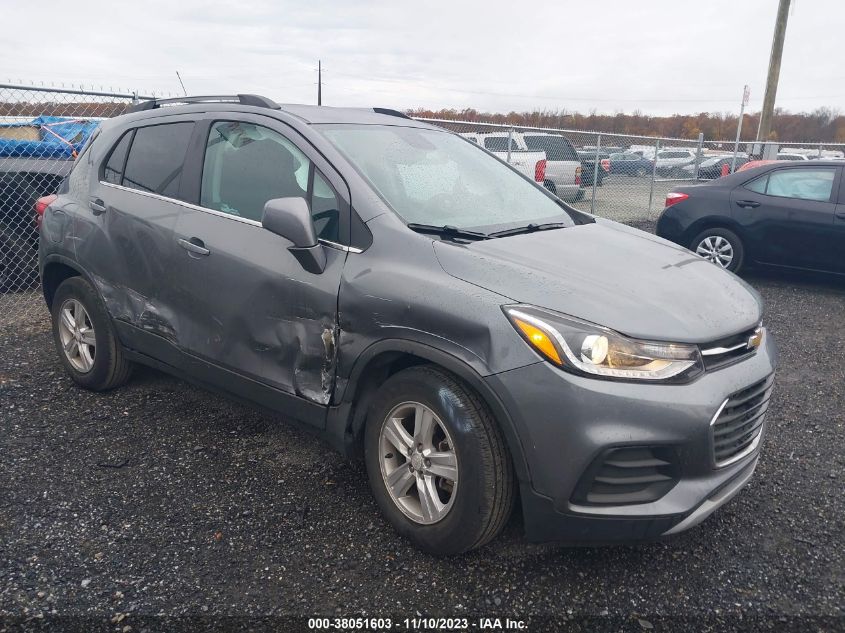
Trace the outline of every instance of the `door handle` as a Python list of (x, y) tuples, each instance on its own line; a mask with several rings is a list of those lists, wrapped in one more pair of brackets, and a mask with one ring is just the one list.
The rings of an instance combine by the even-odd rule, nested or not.
[(835, 212), (835, 215), (837, 218), (845, 220), (845, 210), (839, 210)]
[(758, 208), (761, 204), (760, 202), (745, 200), (739, 200), (735, 202), (739, 206), (743, 208)]
[(97, 216), (104, 214), (106, 211), (106, 207), (104, 202), (100, 198), (92, 197), (89, 201), (89, 206), (94, 215)]
[(199, 255), (206, 256), (210, 254), (210, 250), (205, 247), (203, 241), (198, 238), (194, 237), (189, 240), (180, 238), (178, 241), (179, 246), (192, 253)]

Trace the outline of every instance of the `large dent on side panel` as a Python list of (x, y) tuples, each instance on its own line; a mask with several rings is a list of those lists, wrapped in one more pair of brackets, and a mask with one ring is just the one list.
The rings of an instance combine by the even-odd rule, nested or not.
[(99, 277), (93, 277), (94, 281), (106, 306), (107, 310), (114, 319), (126, 322), (138, 328), (162, 337), (171, 342), (176, 343), (176, 329), (173, 324), (174, 316), (171, 311), (165, 309), (153, 299), (146, 297), (135, 291), (120, 285), (112, 284)]
[[(313, 286), (301, 282), (287, 288), (288, 293), (282, 294), (274, 284), (261, 285), (251, 296), (243, 320), (232, 328), (225, 329), (221, 326), (216, 333), (216, 341), (210, 341), (212, 357), (221, 357), (227, 364), (237, 367), (246, 367), (248, 372), (263, 380), (279, 386), (290, 385), (296, 395), (320, 404), (328, 404), (332, 394), (335, 370), (337, 328), (334, 312), (321, 313), (315, 306), (323, 302), (309, 300), (310, 293), (315, 291)], [(325, 303), (334, 306), (335, 301)]]

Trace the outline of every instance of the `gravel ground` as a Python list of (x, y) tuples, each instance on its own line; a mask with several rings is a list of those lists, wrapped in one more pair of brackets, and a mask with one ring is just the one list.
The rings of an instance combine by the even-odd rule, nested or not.
[(795, 277), (785, 280), (757, 274), (748, 278), (767, 301), (767, 323), (780, 345), (781, 364), (763, 456), (750, 486), (696, 529), (666, 541), (632, 547), (574, 548), (529, 544), (522, 541), (518, 515), (494, 544), (464, 557), (440, 559), (421, 554), (393, 533), (372, 502), (362, 465), (344, 461), (319, 441), (273, 418), (143, 367), (126, 387), (104, 396), (75, 388), (58, 363), (45, 317), (0, 329), (0, 615), (24, 618), (53, 614), (101, 618), (117, 630), (148, 615), (393, 615), (617, 615), (640, 631), (670, 616), (724, 617), (729, 623), (756, 616), (777, 624), (781, 616), (830, 616), (826, 631), (845, 626), (845, 494), (845, 361), (845, 287), (838, 282)]

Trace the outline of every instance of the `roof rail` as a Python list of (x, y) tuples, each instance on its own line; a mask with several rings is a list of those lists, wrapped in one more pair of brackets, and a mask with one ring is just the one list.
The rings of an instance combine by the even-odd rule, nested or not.
[(375, 107), (372, 109), (375, 113), (407, 119), (412, 118), (403, 113), (394, 109)]
[(280, 109), (279, 105), (271, 99), (259, 95), (249, 94), (239, 94), (235, 95), (201, 96), (190, 96), (161, 99), (151, 99), (131, 106), (127, 111), (130, 113), (151, 110), (167, 104), (187, 104), (220, 102), (225, 103), (236, 103), (243, 105), (268, 108), (273, 109)]

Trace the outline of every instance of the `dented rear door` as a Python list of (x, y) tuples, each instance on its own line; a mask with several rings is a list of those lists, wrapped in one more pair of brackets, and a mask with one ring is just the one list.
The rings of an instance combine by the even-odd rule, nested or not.
[(110, 313), (119, 323), (133, 326), (132, 330), (121, 330), (123, 344), (143, 352), (149, 352), (144, 338), (126, 338), (127, 334), (137, 330), (172, 341), (174, 313), (163, 292), (177, 252), (173, 239), (173, 230), (182, 207), (181, 194), (183, 161), (194, 129), (193, 116), (180, 115), (157, 117), (138, 126), (122, 130), (111, 139), (102, 138), (95, 148), (99, 153), (94, 158), (97, 177), (92, 177), (90, 191), (77, 194), (81, 200), (76, 213), (75, 234), (76, 254), (100, 292)]
[[(322, 274), (307, 273), (289, 250), (291, 242), (262, 228), (260, 219), (265, 199), (298, 195), (310, 200), (317, 180), (323, 184), (318, 204), (321, 218), (334, 217), (331, 228), (341, 238), (340, 224), (348, 225), (348, 192), (339, 193), (343, 181), (336, 174), (320, 176), (331, 169), (296, 133), (270, 118), (240, 114), (219, 114), (201, 124), (206, 128), (201, 169), (196, 169), (198, 183), (196, 204), (183, 208), (174, 233), (181, 252), (172, 273), (174, 301), (178, 308), (176, 331), (179, 346), (189, 354), (264, 385), (324, 406), (329, 404), (334, 386), (336, 352), (338, 287), (347, 252), (341, 247), (325, 246), (327, 265)], [(335, 209), (324, 201), (328, 190), (336, 199)]]

